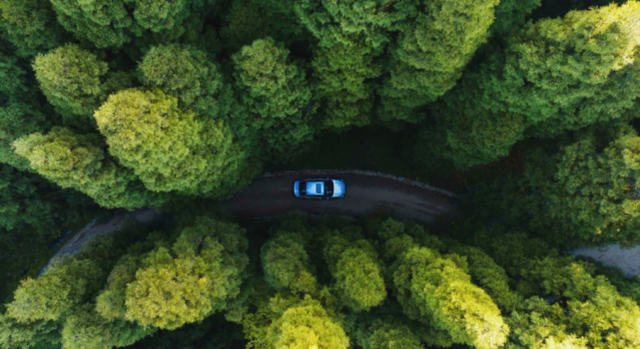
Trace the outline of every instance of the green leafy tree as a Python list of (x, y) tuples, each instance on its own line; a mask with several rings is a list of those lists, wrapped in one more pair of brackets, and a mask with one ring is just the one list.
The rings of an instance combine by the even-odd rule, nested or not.
[(62, 28), (58, 23), (50, 2), (46, 0), (2, 0), (0, 3), (0, 17), (1, 15), (0, 27), (3, 32), (3, 37), (14, 45), (17, 49), (16, 53), (21, 57), (32, 56), (38, 53), (52, 49), (60, 45), (64, 40), (64, 33)]
[(33, 66), (38, 81), (43, 92), (51, 104), (56, 107), (57, 111), (69, 119), (73, 116), (79, 116), (90, 117), (99, 106), (101, 101), (104, 97), (103, 90), (104, 79), (108, 70), (107, 64), (99, 59), (96, 55), (77, 46), (69, 44), (58, 48), (45, 54), (38, 55)]
[(313, 88), (315, 93), (322, 102), (322, 109), (318, 114), (322, 116), (323, 126), (332, 128), (341, 129), (351, 126), (363, 127), (371, 123), (374, 94), (373, 86), (369, 80), (377, 78), (381, 75), (381, 68), (375, 60), (374, 54), (364, 44), (336, 44), (330, 47), (318, 46), (314, 51), (314, 58), (312, 62), (313, 74)]
[(495, 16), (496, 18), (491, 27), (491, 34), (495, 37), (508, 36), (511, 32), (519, 29), (524, 26), (528, 15), (532, 13), (536, 9), (541, 6), (541, 0), (503, 0), (495, 7)]
[(356, 311), (366, 311), (381, 304), (385, 299), (387, 295), (383, 278), (383, 271), (378, 258), (377, 252), (371, 243), (360, 236), (359, 232), (344, 234), (336, 231), (328, 233), (323, 252), (330, 272), (336, 281), (336, 288), (346, 305)]
[(379, 114), (384, 121), (397, 119), (413, 122), (419, 121), (424, 115), (413, 110), (434, 101), (453, 87), (462, 74), (463, 69), (480, 45), (486, 41), (490, 27), (494, 19), (494, 9), (499, 1), (495, 0), (472, 1), (451, 1), (441, 0), (426, 3), (425, 13), (420, 14), (415, 20), (400, 32), (397, 45), (392, 50), (389, 78), (385, 80), (380, 93), (382, 97), (382, 108)]
[(232, 56), (235, 68), (236, 86), (244, 103), (250, 112), (258, 116), (256, 123), (262, 130), (262, 135), (267, 147), (267, 154), (275, 154), (285, 156), (296, 152), (302, 143), (312, 139), (314, 130), (310, 123), (316, 108), (311, 99), (312, 94), (303, 70), (297, 64), (288, 62), (288, 50), (270, 38), (253, 41), (253, 45), (243, 47), (241, 51)]
[(126, 290), (128, 285), (134, 281), (137, 270), (141, 267), (142, 255), (132, 254), (128, 254), (120, 258), (109, 274), (105, 288), (96, 298), (96, 310), (102, 318), (112, 321), (125, 318), (127, 310), (126, 303)]
[(234, 224), (223, 223), (210, 219), (201, 218), (191, 227), (183, 229), (172, 248), (160, 247), (145, 256), (141, 267), (136, 273), (134, 281), (128, 284), (126, 291), (126, 319), (137, 322), (143, 326), (152, 325), (159, 328), (174, 329), (188, 323), (200, 321), (213, 313), (225, 309), (228, 302), (239, 294), (244, 271), (249, 261), (245, 253), (247, 246), (244, 229)]
[(173, 45), (154, 46), (146, 54), (138, 66), (138, 70), (142, 81), (146, 86), (159, 88), (166, 93), (178, 98), (182, 108), (189, 108), (201, 115), (208, 115), (214, 118), (226, 118), (234, 102), (229, 87), (225, 85), (220, 69), (204, 52), (189, 46)]
[(35, 132), (46, 130), (49, 124), (43, 113), (38, 110), (31, 105), (19, 101), (13, 100), (8, 102), (5, 106), (0, 107), (0, 163), (8, 164), (21, 170), (29, 170), (29, 163), (23, 158), (15, 153), (12, 144), (16, 140)]
[(287, 309), (269, 328), (267, 334), (267, 339), (271, 344), (268, 348), (285, 348), (300, 349), (307, 348), (330, 349), (346, 349), (349, 345), (349, 340), (340, 325), (328, 315), (326, 311), (317, 301), (307, 298), (304, 302), (299, 305)]
[(165, 40), (179, 37), (187, 32), (188, 20), (191, 11), (199, 11), (209, 1), (203, 0), (192, 1), (186, 0), (178, 0), (169, 2), (154, 0), (131, 1), (127, 0), (100, 0), (88, 2), (77, 0), (51, 0), (60, 24), (79, 39), (91, 42), (98, 48), (120, 47), (129, 42), (134, 38), (150, 33), (163, 35)]
[(278, 290), (288, 289), (293, 291), (306, 292), (313, 292), (317, 286), (313, 268), (310, 262), (310, 258), (305, 248), (306, 240), (300, 232), (290, 232), (283, 231), (274, 233), (277, 234), (261, 247), (261, 261), (265, 276), (265, 281), (272, 287)]
[(297, 18), (293, 12), (293, 3), (289, 1), (253, 0), (246, 1), (234, 1), (231, 5), (229, 12), (224, 16), (225, 23), (220, 32), (223, 44), (227, 52), (231, 54), (238, 52), (243, 46), (252, 44), (255, 40), (262, 39), (269, 37), (275, 38), (287, 44), (300, 40), (306, 39), (306, 35), (303, 34), (303, 28), (298, 22)]
[(49, 321), (41, 321), (31, 322), (24, 324), (19, 323), (5, 314), (0, 314), (0, 348), (5, 349), (21, 348), (20, 349), (60, 348), (60, 340), (58, 326), (55, 322)]
[[(495, 49), (479, 67), (464, 77), (461, 82), (435, 110), (443, 129), (437, 132), (447, 133), (446, 143), (449, 148), (449, 156), (461, 167), (485, 163), (507, 155), (511, 146), (523, 137), (525, 128), (528, 135), (554, 136), (568, 130), (575, 130), (597, 122), (621, 118), (635, 106), (634, 102), (640, 93), (636, 83), (639, 66), (632, 58), (639, 43), (635, 21), (640, 11), (640, 4), (632, 0), (622, 5), (613, 5), (582, 11), (572, 11), (563, 18), (542, 20), (529, 24), (510, 39), (503, 51)], [(471, 134), (474, 141), (464, 141)], [(494, 129), (496, 123), (503, 126)]]
[(416, 16), (421, 5), (419, 0), (414, 0), (395, 2), (390, 2), (382, 0), (368, 0), (364, 1), (350, 0), (346, 1), (324, 0), (320, 1), (303, 0), (295, 2), (295, 10), (301, 22), (319, 41), (321, 45), (329, 47), (338, 43), (349, 45), (353, 38), (363, 39), (369, 47), (379, 50), (390, 40), (388, 31), (396, 30), (405, 22)]
[[(505, 324), (498, 308), (490, 297), (480, 288), (471, 283), (471, 277), (451, 259), (441, 257), (437, 252), (428, 248), (407, 244), (407, 249), (394, 264), (392, 275), (397, 298), (408, 317), (425, 323), (437, 330), (446, 332), (453, 342), (472, 345), (478, 348), (498, 348), (505, 343), (510, 328)], [(405, 240), (401, 236), (391, 239), (391, 243), (398, 239)]]
[(159, 90), (146, 91), (137, 89), (129, 89), (110, 96), (106, 103), (94, 115), (101, 133), (105, 136), (111, 154), (119, 160), (122, 165), (131, 168), (148, 189), (161, 192), (176, 191), (189, 194), (223, 197), (229, 195), (248, 179), (239, 173), (245, 169), (243, 162), (245, 154), (238, 144), (234, 143), (231, 131), (221, 120), (197, 120), (193, 112), (179, 108), (177, 98), (169, 96)]
[(108, 321), (101, 317), (93, 308), (93, 304), (88, 303), (66, 317), (61, 334), (61, 341), (64, 348), (73, 349), (95, 348), (96, 349), (110, 349), (116, 347), (125, 347), (132, 344), (153, 333), (157, 329), (150, 327), (142, 327), (133, 323), (120, 320), (112, 321)]
[(419, 338), (413, 333), (409, 327), (396, 319), (390, 318), (371, 318), (374, 320), (365, 322), (365, 325), (361, 325), (358, 329), (356, 336), (357, 343), (364, 349), (376, 349), (380, 348), (391, 349), (418, 349), (423, 347)]
[(31, 168), (39, 174), (63, 188), (73, 188), (91, 197), (98, 205), (108, 208), (114, 208), (119, 207), (133, 209), (151, 205), (156, 207), (166, 200), (158, 195), (146, 191), (130, 171), (119, 166), (110, 159), (105, 157), (104, 150), (98, 145), (102, 142), (94, 135), (84, 135), (78, 134), (66, 128), (55, 127), (46, 135), (35, 133), (21, 138), (13, 143), (16, 153), (28, 160)]
[(304, 299), (276, 296), (259, 305), (256, 314), (250, 314), (243, 322), (243, 328), (249, 342), (250, 347), (258, 349), (272, 349), (281, 348), (304, 349), (308, 348), (329, 349), (345, 349), (349, 347), (349, 340), (340, 324), (334, 315), (330, 313), (320, 302), (307, 295)]
[(66, 316), (74, 307), (80, 304), (89, 295), (96, 291), (100, 285), (104, 272), (89, 260), (80, 260), (68, 258), (59, 261), (57, 265), (53, 265), (38, 279), (26, 278), (15, 292), (13, 301), (7, 305), (7, 315), (21, 323), (26, 323), (39, 320), (54, 321)]
[(459, 245), (449, 250), (451, 252), (461, 256), (465, 257), (468, 263), (468, 272), (471, 277), (473, 282), (483, 288), (501, 309), (509, 312), (514, 309), (522, 299), (510, 289), (508, 277), (505, 270), (500, 266), (487, 254), (479, 248)]
[(519, 220), (523, 217), (532, 214), (529, 220), (532, 228), (541, 231), (561, 231), (565, 241), (586, 241), (594, 243), (602, 243), (613, 240), (626, 245), (632, 245), (639, 241), (638, 228), (640, 213), (636, 183), (640, 152), (640, 139), (634, 131), (628, 128), (617, 129), (610, 137), (604, 136), (600, 129), (578, 133), (577, 140), (560, 146), (560, 151), (552, 155), (539, 151), (532, 152), (527, 158), (527, 166), (522, 179), (512, 189), (512, 194), (495, 192), (498, 207), (505, 207), (507, 212), (512, 219)]

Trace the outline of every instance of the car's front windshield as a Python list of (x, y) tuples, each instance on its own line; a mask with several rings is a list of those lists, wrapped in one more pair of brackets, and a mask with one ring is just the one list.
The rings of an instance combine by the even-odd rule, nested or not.
[(332, 180), (326, 180), (324, 181), (325, 189), (325, 196), (329, 197), (333, 196), (334, 186), (334, 184)]

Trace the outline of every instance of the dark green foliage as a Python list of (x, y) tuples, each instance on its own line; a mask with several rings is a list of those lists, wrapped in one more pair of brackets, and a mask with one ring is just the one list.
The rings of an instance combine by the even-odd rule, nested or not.
[(636, 191), (636, 178), (640, 140), (635, 131), (627, 127), (610, 126), (606, 133), (602, 127), (577, 133), (573, 139), (560, 142), (559, 151), (533, 147), (526, 155), (526, 166), (521, 177), (509, 176), (496, 181), (487, 187), (479, 188), (474, 195), (478, 204), (497, 209), (513, 224), (527, 223), (532, 230), (570, 245), (575, 245), (581, 242), (604, 243), (612, 240), (631, 246), (639, 241), (638, 228), (638, 203)]
[(325, 0), (318, 1), (306, 0), (296, 1), (295, 10), (301, 22), (319, 41), (321, 45), (329, 47), (339, 43), (349, 45), (352, 38), (362, 39), (370, 48), (379, 49), (390, 40), (389, 36), (386, 31), (397, 30), (402, 23), (417, 15), (420, 5), (418, 0), (401, 1), (392, 3), (382, 0), (368, 0), (364, 1), (352, 0), (345, 1)]
[(488, 32), (494, 18), (494, 8), (499, 2), (495, 0), (482, 0), (452, 1), (443, 0), (427, 2), (425, 10), (415, 20), (401, 31), (396, 46), (391, 49), (390, 77), (386, 79), (380, 92), (382, 99), (382, 109), (379, 113), (382, 120), (392, 120), (397, 119), (412, 122), (420, 121), (422, 117), (413, 110), (437, 99), (453, 87), (462, 74), (462, 70), (479, 46), (486, 41)]
[(15, 153), (11, 143), (22, 137), (48, 128), (44, 115), (39, 111), (30, 105), (22, 102), (14, 101), (10, 101), (4, 107), (0, 107), (0, 163), (4, 163), (22, 170), (28, 170), (29, 166), (28, 162)]
[(293, 12), (292, 3), (287, 3), (287, 1), (257, 0), (241, 0), (233, 2), (229, 11), (224, 18), (226, 22), (221, 31), (222, 42), (227, 52), (231, 54), (238, 52), (243, 46), (250, 45), (256, 40), (269, 37), (276, 38), (288, 44), (302, 38), (302, 28)]
[(2, 0), (0, 3), (0, 27), (2, 30), (4, 39), (15, 45), (17, 49), (16, 53), (21, 56), (32, 56), (38, 53), (50, 50), (64, 42), (64, 34), (62, 28), (58, 23), (52, 8), (51, 2), (47, 0)]
[[(640, 283), (610, 269), (565, 255), (569, 248), (582, 244), (638, 244), (640, 138), (632, 128), (639, 100), (638, 61), (640, 2), (599, 0), (253, 0), (0, 0), (0, 298), (0, 349), (76, 349), (141, 348), (226, 349), (238, 347), (261, 349), (418, 349), (423, 348), (526, 349), (640, 349)], [(264, 170), (335, 168), (381, 170), (456, 191), (459, 217), (443, 217), (427, 230), (418, 224), (379, 218), (363, 221), (290, 214), (276, 220), (245, 220), (242, 226), (203, 214), (231, 218), (222, 203)], [(78, 252), (55, 259), (42, 275), (37, 273), (55, 251), (60, 234), (96, 217), (95, 204), (112, 210), (151, 207), (174, 213), (151, 227), (132, 225), (110, 236), (95, 237)], [(308, 203), (304, 207), (328, 206), (350, 215), (339, 203)], [(282, 184), (282, 195), (291, 195), (289, 184)]]
[(175, 45), (156, 46), (149, 50), (140, 63), (138, 69), (142, 81), (146, 86), (159, 88), (165, 92), (178, 98), (181, 107), (191, 109), (199, 115), (205, 115), (215, 118), (225, 118), (229, 114), (229, 109), (234, 102), (231, 97), (229, 87), (224, 84), (222, 75), (218, 66), (204, 52), (188, 46)]
[(75, 0), (51, 0), (59, 22), (63, 27), (79, 39), (89, 41), (98, 48), (119, 47), (144, 34), (155, 33), (171, 38), (177, 38), (184, 34), (188, 26), (187, 19), (191, 10), (198, 11), (207, 0), (194, 1), (178, 0), (169, 2), (154, 0), (133, 1), (125, 0), (101, 0), (86, 2)]
[(504, 36), (508, 36), (510, 32), (519, 30), (525, 23), (527, 16), (533, 11), (541, 5), (541, 0), (503, 0), (495, 7), (495, 16), (496, 18), (490, 29), (491, 33), (494, 37)]
[(530, 24), (510, 38), (504, 51), (494, 50), (478, 68), (466, 75), (456, 89), (449, 93), (444, 102), (435, 108), (443, 129), (438, 132), (447, 134), (447, 154), (461, 168), (492, 161), (508, 154), (510, 147), (523, 137), (524, 128), (530, 135), (553, 136), (567, 130), (575, 130), (597, 122), (621, 118), (634, 107), (634, 102), (640, 92), (637, 87), (638, 65), (632, 57), (639, 43), (634, 24), (640, 10), (640, 5), (633, 1), (622, 6), (614, 5), (583, 11), (573, 11), (563, 18), (543, 20)]
[[(5, 165), (0, 165), (0, 229), (5, 229), (10, 232), (28, 231), (43, 235), (59, 234), (60, 224), (66, 223), (81, 215), (81, 208), (65, 203), (65, 199), (73, 200), (75, 195), (67, 191), (60, 191), (53, 187), (47, 182), (33, 174), (22, 172)], [(58, 208), (65, 207), (70, 212), (57, 212)], [(82, 205), (89, 205), (78, 198)]]
[(232, 57), (235, 69), (236, 86), (244, 103), (250, 112), (257, 116), (254, 125), (262, 129), (261, 133), (269, 154), (277, 154), (283, 159), (297, 152), (303, 143), (312, 139), (314, 131), (311, 120), (316, 108), (311, 98), (312, 94), (306, 79), (305, 73), (299, 65), (288, 62), (288, 51), (281, 44), (277, 44), (272, 38), (255, 40), (250, 46), (246, 46)]
[(367, 80), (380, 77), (381, 69), (378, 63), (374, 61), (374, 56), (367, 47), (361, 44), (336, 44), (329, 47), (319, 46), (314, 50), (315, 55), (312, 63), (315, 93), (322, 102), (322, 108), (319, 113), (323, 118), (323, 126), (340, 129), (352, 126), (366, 126), (371, 122), (373, 103), (373, 85)]

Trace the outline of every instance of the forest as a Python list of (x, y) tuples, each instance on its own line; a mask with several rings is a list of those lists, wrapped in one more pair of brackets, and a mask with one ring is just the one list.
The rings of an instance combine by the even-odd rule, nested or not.
[[(640, 349), (640, 277), (627, 277), (621, 270), (569, 255), (572, 248), (616, 243), (624, 247), (640, 245), (640, 124), (634, 112), (640, 107), (640, 1), (597, 0), (0, 0), (0, 349), (236, 349)], [(238, 219), (220, 205), (267, 172), (311, 169), (356, 169), (386, 172), (456, 192), (461, 214), (426, 225), (376, 212), (360, 217), (317, 216), (295, 211), (267, 219)], [(92, 240), (77, 253), (52, 258), (68, 230), (74, 233), (94, 218), (149, 207), (172, 217), (171, 221), (144, 225), (129, 221), (124, 230)]]

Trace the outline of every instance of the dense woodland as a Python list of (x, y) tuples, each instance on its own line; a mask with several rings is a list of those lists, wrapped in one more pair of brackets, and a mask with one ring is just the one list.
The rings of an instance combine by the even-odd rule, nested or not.
[[(0, 0), (0, 301), (0, 349), (214, 348), (295, 349), (417, 349), (421, 348), (532, 349), (640, 349), (640, 279), (625, 277), (620, 271), (566, 255), (573, 246), (617, 243), (629, 247), (640, 243), (640, 138), (637, 117), (640, 93), (640, 1), (589, 0)], [(428, 227), (378, 214), (352, 221), (290, 213), (270, 221), (238, 221), (218, 206), (265, 171), (311, 168), (356, 168), (394, 173), (451, 189), (460, 196), (461, 215)], [(41, 276), (38, 272), (55, 252), (60, 236), (113, 209), (130, 210), (152, 207), (174, 217), (173, 222), (144, 226), (131, 223), (124, 231), (95, 240), (78, 253), (56, 259)]]

